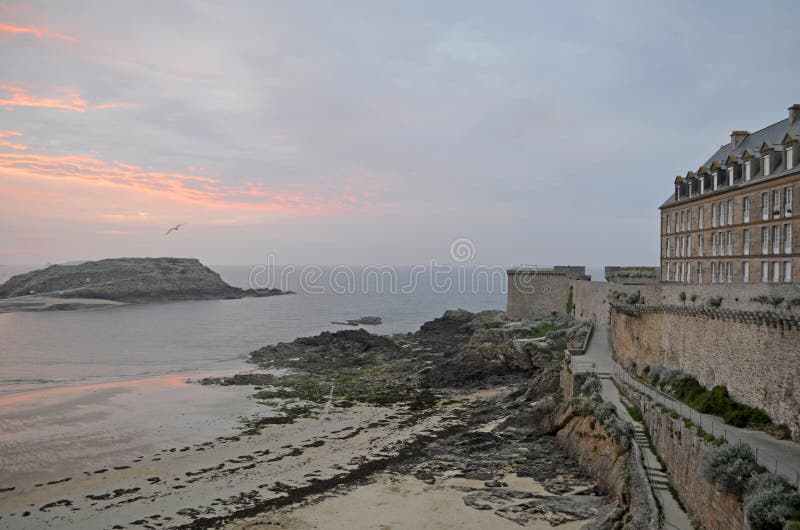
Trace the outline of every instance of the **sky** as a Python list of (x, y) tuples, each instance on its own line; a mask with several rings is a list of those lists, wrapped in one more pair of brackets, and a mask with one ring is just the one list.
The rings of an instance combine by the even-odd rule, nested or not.
[[(787, 116), (787, 107), (800, 101), (800, 71), (796, 61), (798, 2), (747, 2), (409, 1), (123, 1), (0, 2), (0, 264), (36, 264), (125, 256), (194, 256), (209, 264), (297, 263), (303, 265), (452, 263), (452, 242), (468, 240), (470, 264), (658, 264), (659, 206), (670, 193), (675, 176), (697, 168), (737, 129), (757, 130)], [(185, 226), (167, 236), (166, 230), (179, 222)]]

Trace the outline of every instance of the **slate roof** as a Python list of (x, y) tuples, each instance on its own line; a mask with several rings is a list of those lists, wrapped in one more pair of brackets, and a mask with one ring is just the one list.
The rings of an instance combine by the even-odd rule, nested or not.
[[(789, 124), (789, 117), (747, 135), (736, 148), (732, 149), (732, 143), (723, 145), (701, 166), (709, 169), (714, 162), (718, 161), (723, 169), (726, 169), (726, 160), (733, 153), (737, 159), (741, 163), (743, 153), (748, 151), (756, 157), (760, 156), (760, 147), (766, 142), (779, 149), (784, 138), (787, 133), (796, 139), (800, 139), (800, 120), (796, 120), (794, 124)], [(760, 174), (756, 175), (748, 182), (735, 182), (733, 186), (724, 186), (714, 191), (707, 191), (702, 197), (723, 193), (735, 188), (781, 177), (787, 174), (797, 172), (800, 168), (800, 164), (796, 164), (794, 168), (788, 171), (780, 169), (773, 171), (767, 178)], [(688, 202), (687, 198), (683, 198), (679, 201), (675, 200), (674, 190), (660, 208), (668, 207), (679, 202)], [(698, 194), (691, 198), (696, 199), (702, 196)]]

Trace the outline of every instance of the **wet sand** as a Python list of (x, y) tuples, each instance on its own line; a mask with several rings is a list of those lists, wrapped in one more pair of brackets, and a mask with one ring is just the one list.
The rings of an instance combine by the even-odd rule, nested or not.
[(42, 393), (5, 397), (0, 404), (0, 456), (3, 470), (0, 479), (0, 528), (105, 528), (134, 526), (175, 527), (206, 518), (210, 521), (287, 504), (339, 482), (346, 483), (395, 458), (421, 438), (427, 438), (458, 423), (458, 402), (424, 415), (397, 408), (361, 406), (331, 410), (317, 418), (301, 419), (290, 425), (269, 425), (258, 434), (241, 435), (240, 415), (265, 413), (266, 407), (245, 398), (254, 388), (189, 385), (179, 376), (142, 380), (46, 391)]

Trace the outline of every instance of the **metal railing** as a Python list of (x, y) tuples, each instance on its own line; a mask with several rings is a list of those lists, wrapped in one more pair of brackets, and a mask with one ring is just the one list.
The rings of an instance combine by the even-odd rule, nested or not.
[(722, 439), (729, 443), (744, 442), (751, 446), (757, 463), (768, 470), (784, 477), (797, 488), (800, 489), (800, 462), (788, 463), (784, 461), (769, 448), (762, 447), (750, 440), (744, 440), (740, 434), (745, 430), (727, 425), (718, 417), (698, 412), (688, 405), (671, 397), (658, 388), (643, 382), (626, 371), (617, 363), (612, 360), (613, 370), (612, 377), (617, 381), (652, 399), (675, 412), (715, 438)]

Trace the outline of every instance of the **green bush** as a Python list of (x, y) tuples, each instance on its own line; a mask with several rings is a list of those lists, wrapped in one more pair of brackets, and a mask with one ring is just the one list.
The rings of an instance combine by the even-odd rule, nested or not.
[(742, 494), (745, 490), (749, 480), (753, 474), (753, 467), (756, 462), (752, 448), (745, 443), (731, 444), (708, 450), (706, 454), (703, 471), (704, 476), (713, 483), (722, 491), (735, 494)]
[(617, 412), (614, 404), (609, 402), (603, 402), (596, 407), (594, 411), (594, 416), (598, 418), (602, 423), (607, 424), (610, 419), (615, 416)]
[(783, 478), (770, 473), (764, 473), (751, 477), (747, 484), (747, 495), (744, 505), (745, 516), (752, 530), (781, 530), (784, 526), (785, 521), (791, 517), (796, 516), (800, 508), (800, 494)]
[(590, 395), (596, 393), (600, 393), (602, 388), (601, 384), (597, 376), (593, 374), (589, 374), (586, 378), (582, 385), (580, 390), (580, 394), (585, 395)]

